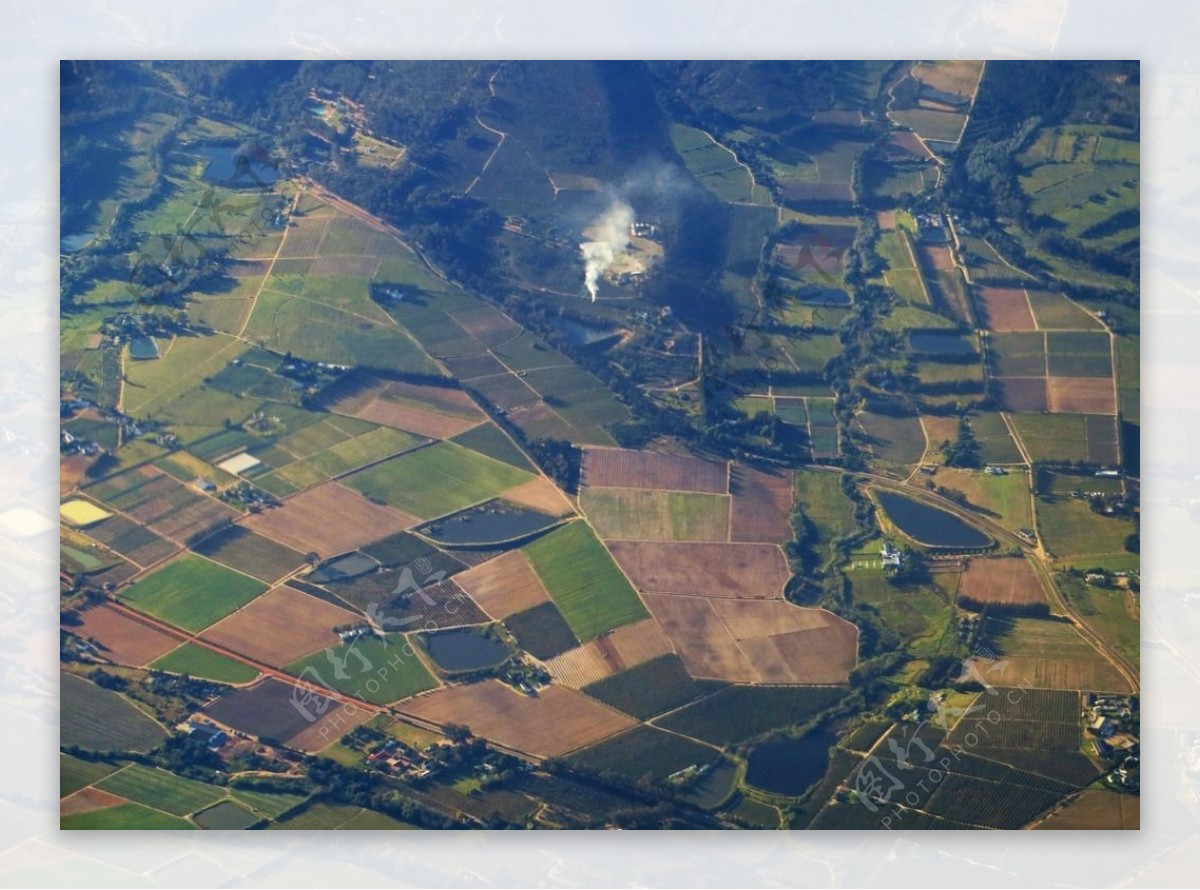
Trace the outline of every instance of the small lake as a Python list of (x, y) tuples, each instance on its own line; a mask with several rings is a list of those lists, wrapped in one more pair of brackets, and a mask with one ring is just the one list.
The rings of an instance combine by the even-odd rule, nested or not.
[(737, 766), (729, 760), (722, 760), (711, 768), (682, 795), (684, 800), (705, 809), (713, 809), (725, 801), (732, 791), (737, 772)]
[(202, 158), (207, 162), (204, 175), (208, 181), (222, 185), (240, 188), (247, 188), (274, 184), (278, 178), (277, 168), (263, 159), (254, 159), (245, 152), (246, 147), (234, 144), (207, 144), (192, 146), (188, 149), (188, 153)]
[(60, 239), (60, 251), (66, 253), (72, 253), (80, 250), (87, 246), (93, 241), (95, 237), (93, 233), (82, 233), (78, 234), (65, 236)]
[(428, 634), (424, 638), (424, 643), (431, 657), (440, 668), (450, 673), (481, 670), (497, 666), (506, 660), (511, 653), (507, 646), (498, 640), (467, 629), (457, 629)]
[(978, 548), (987, 546), (993, 542), (988, 536), (946, 511), (891, 492), (878, 490), (876, 494), (881, 505), (891, 520), (900, 531), (917, 541), (931, 547), (960, 548)]
[(554, 517), (499, 501), (489, 502), (428, 524), (418, 529), (421, 533), (437, 542), (452, 545), (478, 545), (497, 544), (515, 540), (549, 527), (558, 521)]
[(836, 731), (825, 725), (798, 739), (785, 738), (763, 743), (753, 748), (749, 755), (746, 782), (765, 791), (790, 796), (800, 796), (823, 777), (828, 767), (828, 751), (836, 742)]
[(155, 340), (150, 337), (140, 337), (133, 339), (130, 343), (130, 356), (135, 359), (144, 360), (159, 358), (160, 354), (158, 346)]
[(973, 344), (962, 335), (946, 332), (919, 331), (910, 334), (910, 345), (914, 352), (932, 355), (964, 356), (974, 354), (976, 350)]
[(619, 332), (613, 329), (590, 326), (573, 320), (565, 319), (559, 319), (551, 322), (552, 326), (564, 334), (570, 343), (576, 346), (588, 346), (606, 341), (619, 336)]

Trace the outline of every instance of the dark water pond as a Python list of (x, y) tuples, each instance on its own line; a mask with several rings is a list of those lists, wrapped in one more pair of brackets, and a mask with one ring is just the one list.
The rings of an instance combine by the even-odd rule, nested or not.
[(130, 354), (133, 359), (156, 359), (160, 356), (158, 346), (154, 339), (149, 337), (140, 337), (130, 341)]
[(969, 355), (976, 353), (972, 343), (964, 337), (958, 334), (946, 332), (931, 332), (923, 331), (910, 334), (910, 343), (913, 351), (933, 355), (948, 355), (952, 356)]
[(828, 752), (838, 736), (831, 727), (822, 727), (798, 739), (787, 738), (766, 742), (757, 746), (749, 753), (746, 782), (765, 791), (791, 796), (801, 795), (824, 775), (828, 766)]
[(737, 772), (736, 765), (728, 760), (723, 760), (713, 767), (682, 795), (688, 802), (705, 809), (713, 809), (725, 801), (731, 793)]
[(254, 146), (244, 146), (233, 144), (209, 144), (191, 147), (188, 152), (206, 160), (205, 177), (208, 181), (229, 187), (250, 188), (274, 184), (278, 178), (277, 168), (268, 162), (267, 154), (254, 151)]
[(924, 504), (907, 497), (890, 492), (878, 491), (877, 495), (881, 505), (889, 517), (902, 532), (920, 543), (933, 547), (976, 548), (986, 546), (992, 542), (988, 536), (944, 510)]
[(520, 538), (553, 525), (558, 520), (545, 514), (497, 501), (492, 501), (428, 524), (420, 529), (421, 533), (438, 542), (453, 545), (477, 545), (496, 544)]
[(448, 672), (460, 672), (486, 669), (501, 664), (510, 654), (508, 647), (499, 641), (470, 630), (459, 629), (432, 633), (425, 637), (424, 641), (431, 657), (439, 667)]

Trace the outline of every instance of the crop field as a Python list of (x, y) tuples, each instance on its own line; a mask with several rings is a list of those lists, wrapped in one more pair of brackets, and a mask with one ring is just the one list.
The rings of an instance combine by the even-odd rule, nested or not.
[(841, 491), (839, 475), (833, 473), (801, 470), (794, 473), (795, 487), (795, 502), (801, 506), (805, 514), (817, 527), (819, 532), (818, 543), (824, 547), (835, 539), (849, 534), (855, 527), (853, 502)]
[[(366, 465), (406, 451), (422, 443), (422, 439), (403, 431), (386, 427), (376, 427), (361, 435), (338, 442), (312, 456), (286, 463), (271, 472), (255, 477), (255, 484), (277, 497), (283, 497), (301, 490), (316, 486), (334, 477), (341, 476)], [(264, 458), (271, 452), (262, 452), (257, 456)]]
[(599, 637), (547, 660), (546, 667), (555, 682), (572, 689), (578, 689), (609, 676), (619, 669), (600, 642)]
[(897, 296), (909, 303), (920, 306), (930, 305), (930, 299), (923, 282), (920, 272), (915, 269), (899, 269), (885, 271), (884, 278), (886, 285), (896, 292)]
[[(141, 611), (188, 631), (198, 632), (248, 603), (266, 590), (268, 585), (198, 556), (188, 554), (177, 559), (135, 583), (120, 594), (121, 600)], [(197, 596), (195, 591), (205, 591), (205, 596)]]
[(432, 519), (492, 498), (530, 478), (529, 474), (509, 465), (449, 442), (439, 442), (376, 465), (345, 479), (346, 484), (370, 498), (382, 502), (422, 519)]
[(541, 475), (505, 491), (502, 500), (555, 517), (563, 516), (574, 511), (572, 505), (553, 482)]
[(980, 321), (983, 327), (996, 332), (1025, 332), (1038, 330), (1038, 326), (1030, 307), (1030, 298), (1024, 288), (985, 286), (977, 286), (971, 289), (976, 298), (976, 306)]
[(361, 552), (380, 563), (384, 567), (393, 568), (413, 564), (420, 570), (427, 568), (432, 573), (444, 571), (448, 577), (464, 569), (464, 563), (409, 532), (400, 532), (360, 548)]
[(327, 746), (372, 716), (364, 707), (342, 704), (329, 698), (272, 678), (267, 678), (252, 687), (235, 689), (205, 707), (203, 712), (217, 722), (249, 735), (274, 739), (306, 751), (315, 751)]
[(1011, 415), (1011, 419), (1025, 447), (1033, 461), (1088, 461), (1089, 455), (1087, 429), (1085, 418), (1079, 415), (1059, 415), (1018, 413)]
[(116, 806), (65, 816), (60, 821), (60, 829), (68, 831), (79, 830), (189, 830), (195, 827), (185, 819), (132, 803), (127, 803)]
[[(879, 565), (878, 557), (873, 552), (869, 561), (870, 567), (856, 566), (849, 575), (855, 601), (876, 610), (885, 625), (906, 639), (910, 651), (915, 654), (931, 654), (940, 649), (949, 632), (952, 617), (951, 598), (933, 585), (899, 587), (889, 582)], [(948, 576), (938, 575), (939, 580)]]
[(642, 621), (625, 625), (601, 636), (599, 642), (612, 662), (620, 667), (628, 668), (672, 652), (671, 644), (656, 621), (650, 618)]
[(940, 467), (934, 481), (941, 487), (962, 493), (971, 503), (982, 508), (990, 514), (992, 519), (1011, 530), (1033, 527), (1032, 509), (1029, 495), (1030, 487), (1028, 473), (1021, 468), (1012, 468), (1004, 475), (990, 475), (982, 471)]
[(620, 449), (602, 449), (590, 448), (584, 450), (581, 486), (658, 489), (715, 494), (728, 494), (728, 466), (724, 463), (717, 463), (689, 456)]
[(454, 722), (466, 725), (477, 735), (505, 746), (539, 756), (559, 756), (600, 741), (634, 725), (636, 721), (578, 692), (558, 686), (543, 688), (536, 697), (527, 696), (495, 679), (476, 683), (449, 687), (413, 699), (400, 705), (400, 711), (440, 723)]
[(995, 782), (948, 772), (924, 806), (931, 814), (954, 821), (961, 821), (998, 829), (1018, 829), (1054, 805), (1061, 797), (1065, 789), (1057, 783), (1045, 779), (1045, 787)]
[(912, 76), (933, 89), (948, 93), (954, 93), (968, 99), (974, 95), (983, 71), (983, 64), (977, 61), (963, 60), (920, 61), (913, 69)]
[(733, 464), (730, 480), (732, 499), (729, 521), (729, 540), (733, 542), (751, 542), (784, 543), (793, 537), (790, 522), (793, 498), (793, 483), (791, 473), (768, 473), (740, 464)]
[(90, 761), (75, 757), (64, 753), (60, 753), (59, 764), (60, 790), (60, 797), (65, 797), (95, 782), (119, 768), (119, 764), (113, 764), (102, 761)]
[(878, 197), (899, 198), (905, 195), (918, 195), (936, 181), (936, 168), (925, 164), (911, 164), (873, 163), (867, 165), (864, 178), (872, 195)]
[(726, 496), (673, 491), (587, 487), (580, 493), (580, 506), (599, 535), (607, 540), (696, 541), (726, 541), (729, 533), (730, 517), (730, 498)]
[(1001, 464), (1022, 463), (1023, 459), (1001, 415), (995, 412), (976, 411), (972, 413), (971, 422), (972, 430), (980, 446), (982, 458), (988, 463)]
[(1047, 377), (1047, 385), (1049, 410), (1056, 413), (1087, 414), (1101, 414), (1116, 415), (1116, 393), (1113, 381), (1111, 377)]
[(178, 776), (168, 772), (133, 763), (97, 783), (96, 787), (135, 802), (150, 806), (179, 816), (183, 816), (209, 806), (225, 797), (224, 789)]
[(1038, 528), (1046, 548), (1059, 564), (1086, 568), (1094, 564), (1089, 559), (1125, 553), (1124, 540), (1136, 530), (1132, 521), (1094, 512), (1087, 501), (1061, 495), (1039, 495), (1036, 500)]
[[(424, 577), (400, 569), (384, 571), (357, 577), (347, 581), (327, 583), (328, 590), (337, 597), (339, 603), (348, 603), (363, 611), (375, 608), (393, 622), (403, 621), (405, 626), (422, 626), (429, 630), (487, 622), (487, 617), (453, 580), (438, 581), (436, 572)], [(420, 594), (411, 588), (414, 583), (420, 584)]]
[[(418, 518), (384, 505), (373, 503), (359, 493), (336, 482), (330, 482), (287, 499), (283, 505), (251, 517), (246, 522), (247, 527), (302, 553), (315, 552), (324, 557), (339, 554), (403, 530), (417, 523)], [(338, 516), (338, 523), (329, 522), (329, 516)]]
[(676, 150), (690, 171), (722, 201), (749, 201), (766, 204), (770, 201), (769, 193), (761, 187), (756, 187), (748, 170), (739, 164), (733, 152), (710, 139), (704, 132), (674, 122), (671, 126), (671, 137)]
[(193, 643), (185, 643), (159, 659), (152, 665), (152, 669), (230, 684), (243, 684), (255, 680), (259, 675), (258, 670), (234, 659), (225, 656)]
[(984, 238), (962, 235), (960, 242), (963, 261), (969, 270), (971, 280), (976, 283), (989, 283), (1003, 286), (1008, 285), (1020, 285), (1030, 281), (1032, 277), (1008, 265)]
[(1047, 380), (1043, 377), (993, 377), (991, 383), (998, 399), (1005, 409), (1014, 412), (1044, 412), (1048, 410)]
[(137, 666), (146, 665), (177, 646), (179, 642), (175, 637), (128, 617), (105, 604), (91, 606), (81, 611), (67, 614), (78, 618), (79, 624), (64, 622), (71, 632), (84, 639), (91, 640), (95, 646), (97, 654), (118, 664)]
[(741, 600), (653, 594), (645, 596), (648, 605), (692, 676), (746, 683), (812, 684), (844, 683), (857, 660), (857, 627), (823, 610), (803, 608), (778, 600)]
[(455, 443), (523, 470), (533, 469), (531, 463), (509, 437), (493, 424), (488, 423), (476, 426), (454, 437)]
[(717, 745), (738, 744), (776, 727), (803, 723), (840, 701), (847, 693), (845, 689), (829, 687), (803, 688), (731, 686), (658, 720), (663, 728)]
[(1093, 316), (1061, 294), (1042, 290), (1028, 290), (1027, 294), (1038, 328), (1042, 330), (1098, 331), (1102, 329), (1101, 323)]
[(339, 640), (331, 628), (358, 622), (362, 619), (356, 614), (286, 586), (275, 588), (207, 630), (202, 638), (272, 667), (280, 667), (327, 646), (336, 646)]
[(388, 380), (367, 374), (352, 374), (325, 391), (322, 401), (327, 410), (433, 438), (449, 438), (460, 434), (483, 421), (485, 417), (463, 390), (420, 385)]
[(587, 526), (581, 522), (573, 522), (561, 527), (526, 546), (524, 550), (550, 596), (577, 637), (585, 642), (601, 633), (648, 616), (633, 588), (617, 568), (609, 554)]
[(136, 416), (143, 416), (151, 412), (157, 413), (167, 405), (175, 402), (201, 383), (203, 378), (216, 372), (249, 349), (245, 343), (223, 334), (214, 334), (207, 337), (179, 337), (171, 340), (158, 359), (153, 361), (128, 362), (125, 369), (126, 385), (123, 390), (122, 409)]
[[(1032, 618), (990, 618), (985, 631), (993, 649), (1002, 657), (992, 665), (978, 664), (977, 668), (993, 685), (1030, 687), (1044, 689), (1079, 690), (1118, 692), (1128, 691), (1128, 684), (1118, 671), (1067, 622)], [(1024, 745), (1001, 745), (993, 741), (987, 744), (999, 747), (1028, 747)]]
[(1135, 830), (1140, 828), (1140, 796), (1099, 789), (1087, 789), (1054, 812), (1033, 828), (1040, 830)]
[(965, 606), (968, 602), (982, 607), (990, 604), (1023, 606), (1045, 603), (1045, 594), (1038, 576), (1024, 557), (999, 557), (995, 558), (970, 558), (960, 579), (959, 590), (959, 602)]
[(269, 583), (273, 582), (295, 570), (304, 564), (304, 554), (255, 533), (241, 526), (232, 526), (215, 534), (193, 547), (194, 551), (216, 562)]
[(614, 541), (609, 544), (610, 551), (637, 588), (644, 593), (671, 594), (690, 596), (773, 599), (780, 597), (790, 573), (782, 552), (777, 545), (748, 543), (729, 544), (713, 543)]
[(505, 626), (514, 637), (521, 648), (538, 659), (547, 660), (558, 656), (577, 647), (580, 643), (554, 603), (546, 602), (528, 609), (510, 614), (504, 621)]
[(388, 704), (436, 687), (438, 683), (407, 638), (395, 633), (384, 638), (372, 637), (361, 638), (351, 643), (341, 643), (296, 661), (287, 666), (287, 671), (310, 681), (320, 678), (322, 685), (376, 704)]
[(876, 720), (868, 720), (857, 727), (840, 741), (842, 747), (852, 750), (865, 753), (870, 750), (881, 737), (891, 728), (887, 722)]
[(659, 782), (673, 774), (690, 766), (702, 766), (712, 763), (720, 757), (720, 752), (714, 748), (648, 725), (641, 725), (571, 756), (569, 761), (585, 768), (601, 772), (610, 771), (635, 781), (648, 774)]
[(163, 472), (151, 466), (143, 466), (89, 487), (88, 493), (103, 500), (135, 520), (145, 523), (158, 535), (183, 543), (237, 515), (235, 511), (214, 498), (198, 494)]
[(957, 142), (966, 123), (966, 115), (920, 108), (914, 108), (898, 111), (889, 112), (890, 117), (902, 126), (909, 127), (924, 139), (948, 142)]
[(868, 445), (874, 456), (886, 462), (901, 465), (910, 465), (920, 461), (925, 452), (925, 439), (920, 420), (916, 415), (900, 416), (862, 412), (855, 417), (868, 437)]
[(515, 549), (482, 563), (456, 576), (455, 581), (488, 615), (495, 619), (504, 619), (515, 613), (530, 609), (549, 600), (543, 585), (523, 552)]
[(115, 692), (103, 689), (80, 677), (64, 672), (60, 674), (60, 699), (61, 707), (60, 742), (62, 746), (77, 746), (84, 749), (98, 751), (132, 751), (147, 752), (167, 738), (166, 730)]
[(709, 680), (695, 680), (688, 673), (679, 657), (673, 654), (666, 654), (587, 685), (582, 690), (590, 696), (614, 708), (642, 720), (682, 706), (721, 688), (722, 684)]

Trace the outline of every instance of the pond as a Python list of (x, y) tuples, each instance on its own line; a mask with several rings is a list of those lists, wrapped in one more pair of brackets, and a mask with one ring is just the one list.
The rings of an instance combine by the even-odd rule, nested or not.
[(60, 251), (66, 253), (72, 253), (81, 250), (90, 244), (95, 237), (93, 233), (82, 233), (78, 234), (60, 237)]
[(921, 503), (905, 496), (885, 491), (877, 491), (878, 502), (899, 530), (917, 542), (932, 547), (955, 548), (976, 548), (985, 547), (992, 543), (991, 538), (947, 511)]
[(947, 332), (919, 331), (910, 334), (910, 345), (914, 352), (932, 355), (963, 356), (975, 354), (975, 347), (969, 340), (959, 334)]
[(420, 528), (420, 533), (439, 543), (450, 545), (479, 545), (498, 544), (513, 541), (550, 527), (559, 520), (554, 517), (500, 501), (494, 500), (462, 512), (430, 523)]
[(796, 294), (798, 301), (805, 305), (823, 306), (829, 308), (849, 306), (851, 302), (850, 296), (845, 290), (838, 288), (824, 288), (812, 286), (804, 289)]
[(135, 359), (144, 360), (159, 358), (160, 354), (158, 346), (155, 340), (150, 337), (138, 337), (130, 341), (130, 356)]
[(428, 634), (423, 639), (430, 656), (441, 670), (451, 673), (481, 670), (497, 666), (505, 661), (511, 653), (509, 649), (503, 642), (469, 629), (457, 629)]
[(202, 158), (206, 161), (205, 179), (226, 186), (245, 188), (267, 186), (276, 182), (278, 175), (276, 167), (266, 161), (265, 154), (262, 159), (256, 159), (246, 152), (248, 147), (232, 144), (208, 144), (193, 146), (188, 149), (189, 153)]
[(724, 759), (713, 766), (682, 795), (684, 800), (704, 809), (713, 809), (724, 803), (732, 791), (737, 774), (737, 766), (730, 761)]
[(749, 755), (746, 782), (765, 791), (790, 796), (800, 796), (825, 775), (828, 764), (828, 751), (836, 743), (837, 735), (833, 727), (823, 726), (798, 739), (786, 738), (765, 742), (754, 747)]
[(603, 342), (619, 336), (619, 332), (613, 329), (590, 326), (573, 320), (565, 319), (559, 319), (551, 322), (552, 326), (563, 333), (571, 344), (577, 346), (588, 346)]

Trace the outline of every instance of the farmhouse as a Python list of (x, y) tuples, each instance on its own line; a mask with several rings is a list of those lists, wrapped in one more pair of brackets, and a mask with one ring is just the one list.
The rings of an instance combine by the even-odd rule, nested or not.
[(880, 553), (882, 564), (885, 569), (899, 569), (903, 563), (903, 556), (902, 552), (891, 546), (890, 542), (885, 542), (880, 549)]
[(228, 733), (209, 724), (194, 721), (190, 721), (184, 726), (189, 735), (194, 736), (204, 742), (209, 749), (218, 750), (229, 740)]

